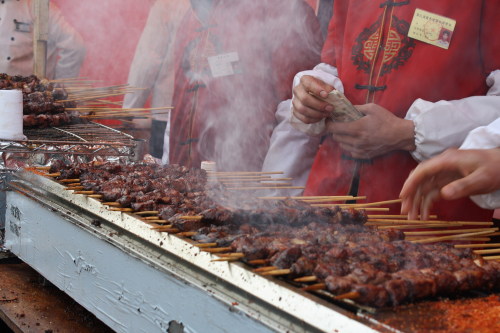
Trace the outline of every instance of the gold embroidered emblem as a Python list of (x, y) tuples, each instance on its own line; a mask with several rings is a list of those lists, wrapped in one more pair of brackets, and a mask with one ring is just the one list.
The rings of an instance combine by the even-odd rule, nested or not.
[[(384, 63), (389, 62), (398, 55), (398, 53), (401, 48), (402, 44), (402, 40), (398, 32), (393, 29), (390, 29), (384, 49), (383, 60)], [(377, 31), (369, 37), (369, 39), (364, 43), (363, 54), (367, 59), (372, 60), (375, 56), (376, 52), (379, 47), (379, 32)]]

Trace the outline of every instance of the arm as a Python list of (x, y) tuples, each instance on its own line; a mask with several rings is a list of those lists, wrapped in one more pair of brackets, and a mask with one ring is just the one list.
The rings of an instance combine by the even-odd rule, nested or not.
[(79, 33), (65, 20), (57, 6), (52, 3), (50, 4), (49, 29), (49, 48), (56, 49), (58, 58), (55, 69), (55, 78), (63, 78), (78, 77), (85, 55), (85, 45)]
[[(291, 103), (290, 99), (279, 104), (276, 114), (277, 125), (273, 131), (270, 142), (270, 146), (263, 164), (262, 171), (281, 171), (285, 174), (279, 175), (288, 178), (293, 178), (292, 186), (305, 186), (311, 168), (321, 139), (320, 137), (310, 136), (292, 127), (288, 119)], [(303, 190), (300, 189), (296, 190), (289, 190), (286, 194), (290, 196), (302, 195)], [(283, 190), (279, 190), (274, 194), (279, 195), (283, 195)]]
[(415, 125), (415, 139), (416, 149), (413, 153), (414, 158), (420, 161), (430, 158), (442, 152), (450, 147), (459, 147), (463, 142), (468, 133), (473, 129), (479, 126), (483, 126), (490, 123), (500, 116), (500, 70), (495, 70), (488, 77), (486, 81), (490, 88), (486, 96), (475, 96), (453, 101), (441, 101), (434, 103), (426, 101), (420, 99), (416, 100), (410, 108), (405, 119), (413, 121)]
[(422, 218), (426, 219), (432, 203), (441, 198), (450, 200), (472, 195), (471, 199), (481, 207), (491, 209), (500, 207), (500, 174), (497, 169), (500, 162), (500, 142), (500, 118), (486, 126), (480, 127), (471, 132), (465, 141), (460, 150), (450, 149), (444, 153), (420, 164), (406, 181), (401, 192), (401, 198), (403, 199), (402, 212), (409, 213), (409, 219), (413, 219), (418, 215), (419, 211), (422, 212)]
[(128, 83), (132, 86), (143, 89), (128, 94), (124, 97), (123, 108), (134, 108), (143, 107), (147, 100), (153, 87), (158, 79), (158, 74), (168, 52), (168, 46), (172, 37), (172, 33), (170, 25), (168, 24), (171, 13), (168, 9), (168, 5), (169, 1), (156, 1), (150, 11), (147, 22), (137, 46), (135, 53), (129, 72), (128, 79)]

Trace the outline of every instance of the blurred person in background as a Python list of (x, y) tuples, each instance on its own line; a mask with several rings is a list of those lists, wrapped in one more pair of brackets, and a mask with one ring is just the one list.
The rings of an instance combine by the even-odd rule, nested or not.
[(500, 117), (490, 124), (473, 130), (467, 137), (460, 149), (450, 149), (439, 155), (421, 163), (409, 176), (404, 185), (400, 195), (402, 199), (402, 214), (408, 214), (408, 219), (416, 219), (420, 212), (422, 219), (426, 219), (433, 204), (441, 199), (452, 200), (469, 196), (478, 205), (483, 208), (490, 209), (500, 208)]
[(274, 125), (274, 113), (279, 102), (290, 97), (290, 87), (294, 74), (317, 63), (323, 39), (317, 19), (311, 7), (301, 0), (278, 0), (240, 1), (218, 0), (191, 0), (191, 7), (181, 23), (182, 29), (178, 31), (175, 48), (176, 70), (170, 138), (170, 163), (199, 167), (201, 162), (206, 160), (215, 161), (219, 171), (260, 171)]
[[(173, 55), (174, 51), (173, 47), (178, 27), (189, 6), (189, 0), (180, 0), (176, 1), (166, 0), (157, 0), (150, 9), (148, 19), (136, 49), (133, 61), (131, 65), (128, 77), (128, 84), (141, 89), (126, 95), (123, 102), (123, 108), (143, 108), (150, 97), (150, 108), (171, 106), (174, 86), (174, 75), (175, 71)], [(158, 160), (165, 156), (164, 164), (168, 163), (168, 153), (170, 128), (169, 123), (170, 114), (168, 109), (151, 112), (153, 116), (152, 120), (134, 120), (134, 127), (141, 129), (150, 130), (149, 139), (149, 153)], [(167, 153), (163, 156), (164, 140)]]
[[(372, 202), (397, 198), (405, 179), (418, 162), (436, 155), (451, 147), (459, 147), (469, 132), (476, 127), (488, 124), (497, 118), (496, 110), (500, 110), (500, 72), (495, 70), (500, 69), (500, 40), (489, 33), (500, 29), (500, 22), (494, 13), (500, 11), (500, 2), (473, 0), (465, 12), (450, 1), (360, 1), (336, 0), (328, 34), (322, 54), (322, 63), (310, 71), (299, 73), (295, 79), (294, 95), (288, 119), (295, 127), (303, 132), (320, 138), (310, 142), (316, 149), (309, 148), (315, 155), (304, 195), (362, 195)], [(481, 209), (467, 199), (436, 204), (434, 213), (444, 219), (462, 219), (491, 220), (492, 211)], [(354, 122), (337, 123), (327, 120), (334, 108), (323, 100), (333, 88), (344, 92), (347, 97), (366, 116)], [(452, 32), (448, 49), (436, 44), (439, 33), (443, 26)], [(292, 155), (303, 143), (294, 146), (293, 140), (281, 140), (289, 143), (280, 149), (289, 152), (288, 160), (296, 160)], [(392, 212), (400, 213), (395, 205)], [(291, 134), (283, 131), (284, 136)]]
[[(28, 0), (3, 0), (0, 4), (0, 73), (6, 73), (10, 75), (20, 75), (27, 76), (33, 74), (34, 59), (33, 40), (34, 20), (34, 1)], [(73, 78), (79, 75), (80, 68), (85, 56), (85, 48), (82, 38), (64, 18), (57, 6), (51, 3), (49, 9), (49, 31), (47, 45), (46, 77), (50, 79)]]

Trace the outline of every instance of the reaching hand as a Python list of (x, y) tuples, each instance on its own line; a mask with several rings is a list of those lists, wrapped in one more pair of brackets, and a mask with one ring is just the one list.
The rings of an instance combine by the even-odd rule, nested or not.
[(404, 150), (411, 151), (415, 149), (414, 138), (414, 125), (412, 121), (403, 119), (396, 116), (386, 109), (376, 104), (368, 104), (355, 107), (366, 116), (356, 121), (343, 123), (333, 122), (327, 122), (327, 129), (332, 135), (333, 139), (339, 143), (341, 148), (351, 153), (351, 157), (366, 159), (373, 158), (385, 154), (394, 150)]
[(294, 95), (292, 100), (294, 116), (306, 124), (316, 123), (329, 116), (334, 107), (329, 104), (318, 97), (326, 98), (329, 92), (333, 90), (334, 88), (322, 81), (311, 76), (304, 75), (301, 79), (300, 82), (293, 90)]
[(483, 194), (493, 192), (500, 188), (500, 147), (495, 149), (473, 150), (464, 150), (450, 149), (440, 155), (422, 163), (410, 174), (404, 185), (400, 195), (402, 199), (402, 214), (408, 213), (408, 219), (415, 219), (420, 212), (423, 219), (427, 219), (433, 202), (440, 198), (451, 200), (477, 194)]

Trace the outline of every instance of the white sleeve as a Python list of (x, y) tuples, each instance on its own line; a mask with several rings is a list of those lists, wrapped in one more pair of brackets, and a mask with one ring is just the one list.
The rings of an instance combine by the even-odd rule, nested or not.
[(147, 100), (158, 78), (163, 62), (166, 58), (170, 38), (169, 13), (165, 9), (165, 1), (156, 1), (149, 13), (148, 19), (137, 46), (133, 60), (129, 71), (128, 80), (128, 84), (134, 87), (141, 88), (124, 96), (123, 108), (136, 108), (143, 107)]
[[(305, 75), (313, 76), (332, 86), (343, 93), (344, 89), (341, 81), (338, 77), (338, 69), (332, 66), (324, 63), (320, 63), (311, 70), (300, 72), (294, 76), (293, 87), (297, 86), (300, 82), (300, 79)], [(292, 109), (292, 104), (290, 103), (289, 115), (288, 118), (293, 127), (309, 135), (316, 136), (320, 136), (324, 134), (326, 129), (324, 119), (319, 122), (311, 124), (306, 124), (294, 116)]]
[[(292, 127), (288, 120), (288, 116), (291, 105), (291, 100), (287, 100), (279, 103), (276, 115), (277, 125), (274, 129), (271, 137), (270, 146), (264, 162), (262, 171), (266, 172), (273, 171), (282, 171), (284, 174), (279, 177), (292, 178), (292, 186), (305, 186), (311, 168), (321, 139), (320, 137), (310, 136)], [(281, 190), (276, 190), (276, 192), (268, 195), (278, 195), (297, 196), (302, 194), (302, 189), (295, 190), (291, 189), (285, 193)]]
[[(461, 149), (491, 149), (500, 147), (500, 117), (488, 125), (479, 127), (471, 131), (460, 148)], [(500, 190), (499, 190), (492, 193), (480, 195), (471, 196), (471, 199), (479, 206), (486, 209), (491, 209), (500, 208)]]
[(441, 153), (448, 148), (453, 147), (459, 147), (463, 142), (468, 133), (475, 128), (489, 124), (500, 116), (500, 70), (496, 70), (489, 75), (486, 81), (490, 88), (486, 96), (475, 96), (453, 101), (439, 101), (434, 103), (420, 99), (417, 99), (410, 108), (405, 118), (414, 122), (415, 126), (415, 139), (416, 149), (412, 154), (415, 159), (419, 161), (423, 161)]
[(58, 57), (55, 69), (54, 78), (71, 78), (78, 77), (86, 52), (85, 45), (81, 36), (65, 19), (57, 6), (51, 3), (50, 5), (49, 22), (49, 47), (53, 47), (57, 49), (57, 55)]

